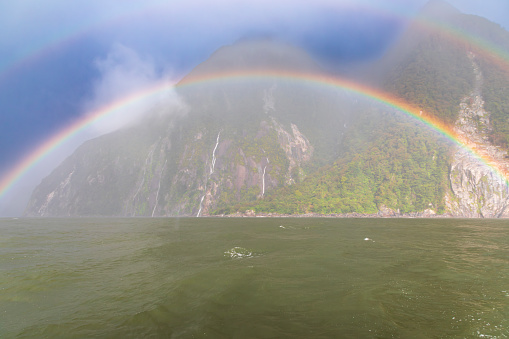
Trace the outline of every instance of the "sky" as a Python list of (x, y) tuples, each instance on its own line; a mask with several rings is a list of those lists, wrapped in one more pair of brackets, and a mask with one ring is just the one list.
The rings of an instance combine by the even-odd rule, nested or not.
[[(131, 93), (161, 81), (175, 83), (198, 64), (204, 61), (219, 47), (250, 38), (269, 37), (302, 47), (332, 72), (352, 62), (376, 60), (389, 48), (411, 19), (427, 1), (423, 0), (218, 0), (214, 1), (196, 0), (177, 1), (133, 0), (34, 0), (14, 1), (0, 0), (0, 179), (6, 175), (40, 145), (59, 132), (96, 110)], [(34, 187), (85, 140), (115, 130), (127, 122), (140, 117), (153, 102), (148, 102), (112, 116), (90, 127), (47, 155), (0, 197), (0, 216), (20, 216)], [(509, 29), (509, 0), (449, 0), (451, 4), (463, 12), (483, 16)], [(177, 98), (170, 94), (167, 98), (158, 98), (157, 104), (180, 105)]]

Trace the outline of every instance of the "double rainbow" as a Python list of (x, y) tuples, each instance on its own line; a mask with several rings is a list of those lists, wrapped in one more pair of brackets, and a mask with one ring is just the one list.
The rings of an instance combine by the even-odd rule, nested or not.
[[(400, 111), (412, 118), (425, 124), (468, 152), (491, 168), (507, 183), (508, 179), (508, 173), (498, 166), (495, 161), (478, 149), (437, 119), (416, 107), (392, 95), (373, 88), (344, 79), (319, 74), (278, 71), (251, 71), (210, 74), (195, 78), (186, 78), (178, 84), (176, 88), (182, 88), (228, 80), (261, 80), (269, 78), (274, 78), (301, 84), (316, 86), (322, 86), (344, 90), (376, 101)], [(0, 198), (20, 179), (43, 158), (76, 134), (111, 114), (135, 104), (141, 100), (170, 90), (174, 87), (167, 83), (159, 83), (127, 96), (115, 102), (87, 115), (48, 139), (20, 162), (0, 180)]]
[[(186, 79), (176, 86), (181, 87), (227, 79), (252, 79), (270, 77), (276, 77), (293, 81), (326, 86), (343, 89), (373, 99), (396, 109), (429, 126), (485, 163), (507, 182), (508, 175), (503, 168), (499, 168), (494, 160), (456, 133), (449, 127), (412, 105), (390, 94), (343, 79), (315, 74), (274, 71), (254, 73), (250, 72), (211, 74), (201, 78), (191, 79)], [(107, 116), (132, 105), (148, 97), (171, 89), (172, 85), (165, 83), (159, 83), (135, 93), (130, 94), (123, 98), (87, 115), (60, 131), (44, 142), (10, 170), (4, 177), (0, 178), (0, 199), (19, 180), (42, 159), (71, 137)], [(140, 14), (146, 15), (160, 8), (164, 4), (157, 2), (148, 7), (133, 7), (113, 19), (109, 18), (103, 18), (91, 24), (83, 23), (79, 24), (66, 35), (55, 36), (27, 50), (16, 59), (0, 66), (0, 81), (25, 64), (43, 55), (48, 51), (75, 40), (87, 32), (92, 31), (97, 27), (102, 27), (112, 22), (119, 22), (135, 17)], [(494, 63), (509, 74), (509, 55), (498, 47), (452, 27), (443, 25), (424, 18), (418, 18), (415, 22), (422, 29), (432, 32), (440, 33), (451, 42), (469, 46), (482, 58)], [(394, 11), (390, 12), (378, 9), (385, 16), (404, 21), (409, 20), (408, 16), (399, 14)]]
[[(124, 8), (121, 12), (114, 15), (99, 17), (87, 22), (82, 20), (77, 22), (72, 26), (34, 42), (12, 58), (0, 63), (0, 81), (4, 80), (31, 63), (36, 61), (53, 51), (59, 49), (93, 33), (117, 24), (121, 24), (143, 17), (147, 18), (168, 9), (168, 3), (156, 0), (145, 4), (133, 4)], [(462, 31), (451, 26), (445, 25), (424, 17), (414, 17), (395, 8), (391, 8), (390, 4), (378, 5), (368, 2), (352, 4), (338, 3), (336, 10), (354, 9), (358, 11), (369, 12), (376, 15), (404, 23), (413, 21), (420, 29), (431, 32), (441, 33), (453, 43), (467, 44), (471, 46), (488, 59), (495, 62), (509, 72), (509, 53), (480, 38)]]

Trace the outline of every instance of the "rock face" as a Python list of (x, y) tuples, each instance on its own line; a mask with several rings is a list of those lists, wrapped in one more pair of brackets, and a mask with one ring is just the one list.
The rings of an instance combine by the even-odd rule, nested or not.
[[(273, 126), (278, 135), (278, 141), (286, 156), (289, 161), (288, 168), (285, 178), (286, 184), (290, 185), (294, 183), (295, 181), (291, 174), (302, 167), (301, 165), (310, 160), (313, 153), (313, 147), (308, 140), (299, 130), (295, 124), (291, 124), (291, 132), (287, 131), (273, 118), (272, 119)], [(302, 175), (298, 170), (296, 175)]]
[(260, 122), (252, 137), (239, 140), (238, 136), (228, 128), (218, 131), (214, 143), (209, 143), (211, 133), (204, 130), (197, 133), (193, 138), (194, 142), (186, 145), (179, 161), (176, 173), (171, 180), (171, 187), (176, 188), (166, 191), (163, 205), (156, 210), (156, 215), (180, 215), (205, 216), (220, 206), (224, 208), (246, 199), (254, 200), (264, 196), (265, 192), (282, 185), (291, 184), (288, 180), (294, 170), (300, 171), (305, 164), (312, 158), (313, 148), (307, 138), (299, 132), (298, 127), (292, 123), (290, 132), (283, 128), (273, 116)]
[[(457, 148), (452, 157), (450, 175), (451, 193), (446, 195), (447, 210), (453, 215), (460, 217), (504, 217), (509, 215), (508, 205), (509, 201), (509, 190), (507, 182), (497, 171), (490, 167), (483, 161), (474, 158), (469, 152), (462, 148)], [(464, 98), (460, 106), (460, 112), (454, 128), (459, 137), (479, 154), (484, 159), (488, 159), (505, 173), (509, 168), (509, 163), (506, 157), (506, 152), (491, 144), (487, 136), (491, 129), (489, 113), (484, 109), (484, 103), (481, 93), (483, 82), (483, 76), (476, 62), (474, 54), (469, 53), (469, 57), (472, 63), (472, 68), (475, 75), (475, 83), (474, 90), (468, 97)]]
[(179, 148), (169, 137), (155, 137), (144, 145), (138, 144), (139, 152), (125, 156), (109, 147), (106, 139), (119, 139), (122, 144), (130, 133), (115, 134), (89, 141), (81, 147), (38, 186), (34, 192), (26, 211), (26, 216), (67, 216), (90, 215), (141, 216), (205, 216), (220, 205), (227, 206), (246, 199), (254, 200), (264, 196), (265, 192), (282, 185), (293, 184), (295, 175), (303, 175), (303, 168), (313, 155), (313, 145), (294, 123), (287, 129), (275, 117), (267, 116), (250, 135), (241, 136), (229, 126), (223, 124), (223, 129), (216, 132), (201, 128), (193, 135), (187, 138), (181, 135), (185, 141)]

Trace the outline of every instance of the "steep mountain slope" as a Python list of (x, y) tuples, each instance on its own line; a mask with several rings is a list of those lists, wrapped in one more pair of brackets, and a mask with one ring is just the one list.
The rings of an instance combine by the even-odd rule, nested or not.
[[(506, 90), (509, 86), (509, 62), (503, 58), (509, 51), (509, 33), (496, 24), (477, 16), (462, 14), (444, 1), (434, 0), (427, 5), (393, 52), (388, 54), (382, 64), (393, 66), (383, 68), (388, 72), (383, 78), (382, 87), (409, 101), (417, 103), (427, 111), (450, 125), (463, 142), (467, 142), (476, 152), (508, 174), (509, 164), (507, 157), (509, 132), (509, 103)], [(450, 155), (449, 189), (446, 194), (446, 211), (454, 216), (477, 217), (497, 217), (507, 215), (508, 193), (507, 182), (485, 164), (475, 159), (464, 150), (455, 147)]]
[[(446, 196), (447, 208), (454, 216), (479, 217), (505, 217), (509, 215), (509, 187), (506, 180), (495, 173), (485, 164), (472, 158), (470, 154), (463, 149), (457, 149), (451, 159), (450, 181), (451, 191)], [(491, 118), (492, 114), (484, 108), (483, 91), (484, 77), (474, 53), (469, 52), (473, 72), (475, 76), (475, 83), (474, 90), (461, 101), (459, 114), (453, 130), (464, 139), (468, 140), (470, 145), (484, 158), (496, 163), (506, 176), (509, 172), (509, 162), (507, 158), (507, 151), (500, 146), (493, 144), (492, 139), (494, 125)]]
[[(443, 0), (432, 0), (423, 9), (398, 42), (369, 72), (376, 74), (372, 79), (372, 83), (414, 104), (452, 126), (458, 118), (460, 102), (474, 90), (476, 74), (472, 70), (471, 54), (473, 53), (486, 81), (482, 85), (481, 91), (486, 98), (487, 109), (497, 121), (489, 137), (503, 142), (509, 130), (507, 119), (503, 117), (508, 108), (505, 91), (509, 83), (509, 32), (482, 17), (463, 14)], [(497, 137), (497, 130), (501, 135)]]
[(373, 72), (377, 75), (375, 84), (403, 99), (421, 108), (429, 114), (433, 114), (448, 124), (454, 124), (458, 114), (458, 106), (462, 99), (471, 91), (474, 78), (469, 60), (466, 53), (466, 45), (459, 40), (453, 38), (443, 27), (447, 27), (453, 18), (462, 17), (461, 13), (443, 1), (431, 1), (423, 9), (398, 42), (374, 67)]
[[(213, 209), (239, 202), (256, 200), (275, 187), (287, 185), (300, 181), (308, 172), (335, 159), (341, 151), (342, 134), (357, 103), (342, 92), (275, 76), (255, 76), (262, 71), (280, 69), (296, 72), (318, 72), (317, 67), (305, 53), (294, 48), (265, 41), (256, 41), (223, 48), (185, 78), (177, 89), (188, 108), (186, 114), (162, 117), (154, 113), (138, 125), (87, 142), (40, 184), (34, 192), (26, 211), (26, 215), (58, 216), (63, 215), (123, 215), (127, 216), (188, 215), (206, 215)], [(250, 76), (223, 76), (232, 73), (245, 73)], [(215, 74), (213, 81), (201, 81)]]
[[(422, 212), (429, 208), (435, 212), (464, 217), (498, 217), (508, 215), (508, 183), (484, 163), (478, 161), (463, 149), (450, 145), (446, 146), (435, 135), (423, 133), (419, 128), (404, 123), (404, 116), (397, 119), (392, 114), (384, 120), (384, 132), (375, 133), (372, 144), (364, 151), (357, 152), (310, 177), (306, 183), (283, 189), (256, 204), (237, 207), (264, 213), (374, 213), (390, 210), (389, 214)], [(498, 62), (492, 52), (483, 46), (491, 44), (509, 51), (509, 34), (498, 26), (480, 17), (464, 15), (443, 1), (431, 1), (392, 50), (377, 64), (367, 70), (370, 82), (399, 97), (420, 106), (423, 110), (448, 124), (479, 154), (509, 173), (507, 154), (509, 99), (503, 94), (509, 86), (508, 64)], [(481, 45), (475, 40), (483, 38)]]

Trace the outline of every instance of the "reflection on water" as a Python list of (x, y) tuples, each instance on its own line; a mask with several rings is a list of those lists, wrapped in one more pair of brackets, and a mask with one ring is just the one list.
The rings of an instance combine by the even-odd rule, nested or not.
[(495, 220), (365, 219), (96, 219), (0, 219), (0, 337), (149, 337), (270, 338), (391, 337), (400, 338), (465, 337), (506, 338), (509, 333), (509, 222)]

